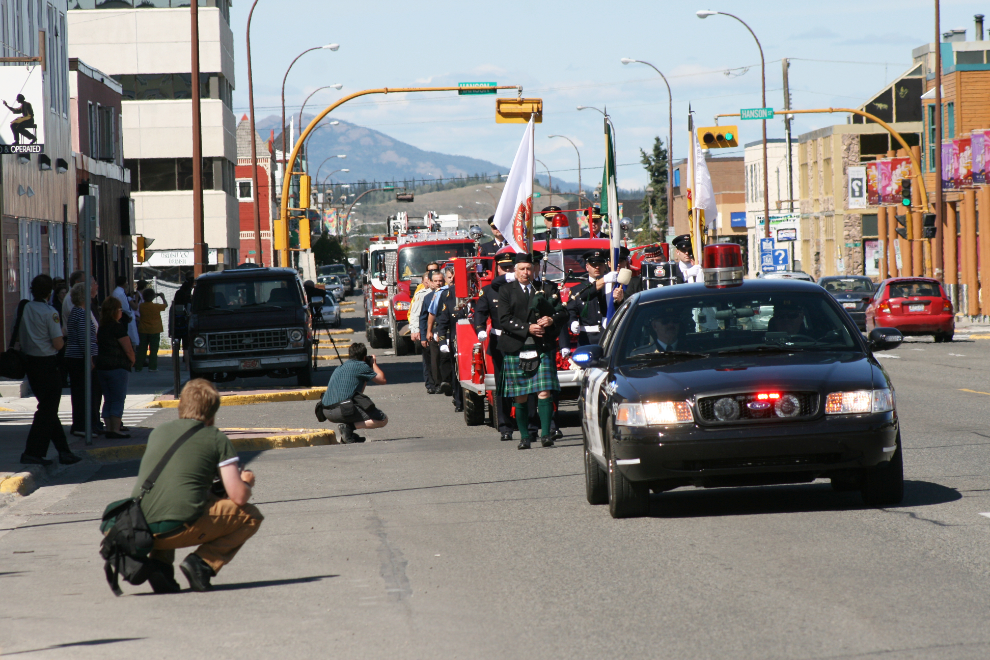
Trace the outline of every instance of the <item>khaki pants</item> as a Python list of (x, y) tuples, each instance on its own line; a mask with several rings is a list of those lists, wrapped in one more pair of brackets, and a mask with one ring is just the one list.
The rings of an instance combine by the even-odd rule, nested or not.
[(175, 549), (200, 545), (195, 553), (202, 559), (217, 573), (226, 564), (230, 562), (244, 543), (255, 534), (264, 518), (256, 506), (250, 504), (240, 507), (230, 499), (211, 496), (208, 502), (207, 511), (193, 523), (189, 523), (177, 529), (155, 537), (154, 548), (148, 557), (170, 564), (174, 563)]

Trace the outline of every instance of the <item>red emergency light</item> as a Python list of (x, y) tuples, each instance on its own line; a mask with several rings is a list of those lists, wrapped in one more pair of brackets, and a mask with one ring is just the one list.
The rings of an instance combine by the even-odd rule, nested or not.
[(553, 238), (560, 240), (570, 238), (569, 224), (569, 220), (565, 214), (560, 212), (553, 216), (551, 223), (552, 234)]
[(777, 400), (781, 397), (779, 393), (757, 393), (757, 399), (762, 401), (769, 400)]
[(702, 264), (706, 286), (721, 288), (742, 284), (744, 270), (742, 261), (741, 248), (737, 243), (714, 243), (704, 247)]

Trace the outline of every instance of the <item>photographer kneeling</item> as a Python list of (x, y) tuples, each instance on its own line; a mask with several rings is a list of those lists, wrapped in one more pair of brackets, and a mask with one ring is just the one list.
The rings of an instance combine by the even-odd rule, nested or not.
[(349, 360), (334, 371), (322, 398), (323, 412), (327, 419), (338, 423), (339, 435), (338, 441), (342, 444), (365, 442), (365, 438), (354, 434), (356, 428), (371, 429), (382, 428), (388, 424), (387, 416), (363, 392), (367, 383), (381, 385), (386, 384), (386, 379), (374, 356), (368, 356), (366, 346), (362, 343), (354, 343), (349, 348)]

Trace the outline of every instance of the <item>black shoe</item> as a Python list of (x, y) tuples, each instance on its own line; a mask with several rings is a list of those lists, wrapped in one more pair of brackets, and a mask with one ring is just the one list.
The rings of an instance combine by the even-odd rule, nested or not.
[(149, 575), (148, 580), (155, 594), (166, 594), (177, 593), (181, 591), (181, 587), (178, 582), (174, 579), (174, 567), (170, 564), (166, 564), (163, 562), (156, 562), (157, 570)]
[(355, 439), (354, 429), (348, 424), (342, 423), (338, 425), (338, 442), (341, 444), (349, 444), (355, 442), (354, 437)]
[(522, 450), (531, 448), (531, 440), (528, 438), (522, 438), (517, 448), (517, 449)]
[(70, 435), (77, 437), (85, 437), (85, 430), (80, 430), (73, 427), (70, 427)]
[(512, 432), (503, 432), (500, 436), (500, 441), (511, 441), (513, 436)]
[(362, 443), (366, 442), (366, 438), (362, 436), (357, 435), (356, 433), (352, 433), (351, 438), (351, 442), (354, 443)]
[(125, 433), (119, 433), (111, 431), (106, 431), (104, 435), (106, 439), (128, 439), (132, 437), (129, 434)]
[(77, 463), (83, 459), (80, 456), (76, 455), (70, 451), (66, 452), (59, 452), (59, 463), (63, 465), (69, 465)]
[(555, 440), (559, 440), (563, 438), (564, 436), (563, 432), (559, 429), (556, 429), (551, 433), (551, 437)]
[(439, 390), (446, 396), (452, 396), (453, 392), (452, 388), (450, 383), (443, 382)]
[(183, 560), (180, 565), (180, 569), (188, 581), (191, 590), (201, 592), (212, 590), (212, 586), (209, 580), (216, 574), (213, 570), (204, 560), (194, 553), (192, 553)]
[(546, 448), (554, 447), (554, 441), (552, 436), (544, 436), (540, 438), (541, 445)]
[(459, 406), (455, 406), (454, 408), (454, 412), (457, 413), (463, 413), (464, 409), (463, 405)]
[(435, 390), (433, 388), (429, 387), (427, 387), (426, 390), (427, 394), (435, 394)]
[(53, 461), (42, 457), (38, 457), (29, 455), (25, 453), (21, 455), (20, 462), (23, 464), (49, 466), (53, 464)]

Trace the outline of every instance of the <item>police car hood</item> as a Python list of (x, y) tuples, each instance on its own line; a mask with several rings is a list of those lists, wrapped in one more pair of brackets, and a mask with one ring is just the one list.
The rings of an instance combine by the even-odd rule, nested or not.
[(625, 399), (635, 401), (682, 400), (713, 394), (770, 391), (816, 391), (823, 394), (830, 392), (888, 387), (888, 379), (874, 358), (858, 351), (836, 352), (809, 352), (804, 353), (750, 356), (715, 356), (658, 365), (625, 365), (617, 369), (616, 392)]

